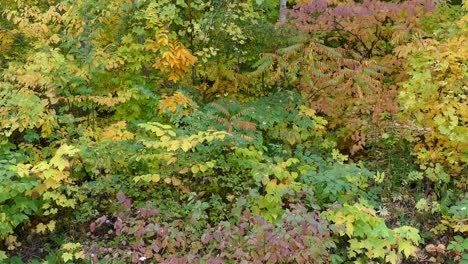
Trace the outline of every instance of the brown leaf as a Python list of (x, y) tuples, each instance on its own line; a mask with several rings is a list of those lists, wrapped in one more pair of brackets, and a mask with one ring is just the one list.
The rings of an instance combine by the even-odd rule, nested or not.
[(184, 168), (178, 172), (180, 173), (178, 174), (184, 174), (188, 172), (190, 170), (188, 169), (190, 168), (186, 167)]
[(255, 131), (256, 129), (256, 124), (252, 122), (246, 121), (235, 121), (236, 125), (240, 127), (241, 129)]
[(190, 193), (191, 190), (190, 189), (188, 186), (183, 186), (182, 188), (182, 192), (185, 193)]
[(177, 179), (179, 178), (173, 177), (170, 179), (172, 180), (172, 184), (175, 186), (179, 186), (181, 184), (181, 180)]
[(93, 221), (90, 225), (90, 231), (93, 232), (95, 231), (96, 227), (96, 223), (94, 222)]

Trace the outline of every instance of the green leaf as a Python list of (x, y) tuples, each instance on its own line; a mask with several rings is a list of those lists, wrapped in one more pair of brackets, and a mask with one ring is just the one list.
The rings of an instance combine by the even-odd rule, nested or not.
[(5, 260), (9, 257), (7, 256), (5, 251), (0, 251), (0, 261), (1, 261)]

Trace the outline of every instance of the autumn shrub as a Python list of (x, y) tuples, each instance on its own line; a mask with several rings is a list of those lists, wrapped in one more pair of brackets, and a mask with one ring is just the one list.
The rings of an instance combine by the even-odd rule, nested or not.
[(11, 250), (21, 245), (14, 233), (14, 229), (20, 225), (28, 221), (30, 217), (36, 213), (39, 209), (40, 205), (39, 201), (31, 198), (28, 193), (32, 191), (36, 186), (40, 184), (39, 180), (32, 177), (19, 177), (14, 168), (17, 163), (24, 161), (24, 157), (18, 153), (13, 153), (9, 148), (8, 144), (2, 143), (0, 151), (2, 158), (0, 165), (0, 207), (1, 211), (0, 216), (0, 241), (5, 243), (6, 248), (0, 247), (0, 260), (4, 259), (4, 249)]
[(70, 175), (70, 170), (71, 164), (68, 158), (76, 153), (77, 149), (72, 146), (66, 145), (61, 146), (50, 159), (41, 162), (37, 164), (32, 164), (27, 160), (27, 156), (20, 152), (14, 153), (9, 150), (8, 144), (2, 144), (2, 153), (6, 159), (2, 160), (0, 174), (1, 185), (0, 192), (1, 198), (0, 207), (2, 210), (0, 221), (1, 230), (0, 235), (0, 239), (8, 250), (13, 250), (21, 245), (15, 232), (17, 228), (22, 228), (37, 233), (45, 233), (54, 230), (56, 225), (55, 217), (59, 209), (68, 208), (75, 208), (79, 197), (69, 197), (70, 191), (77, 190), (73, 186), (74, 180)]
[(468, 231), (467, 220), (468, 214), (467, 210), (468, 204), (468, 195), (465, 193), (464, 195), (460, 195), (457, 200), (448, 210), (443, 210), (441, 219), (439, 223), (431, 229), (431, 232), (439, 237), (444, 237), (448, 236), (454, 239), (448, 239), (449, 242), (444, 246), (444, 250), (440, 250), (440, 246), (434, 250), (434, 244), (428, 244), (426, 247), (426, 251), (434, 258), (442, 260), (454, 260), (462, 264), (467, 257), (466, 250), (468, 243), (464, 236)]
[(462, 262), (466, 255), (466, 164), (466, 55), (467, 3), (457, 6), (420, 0), (398, 2), (343, 0), (291, 1), (280, 24), (271, 23), (278, 15), (278, 0), (242, 0), (72, 1), (3, 0), (0, 9), (0, 223), (0, 263), (240, 263), (337, 263)]
[(312, 169), (302, 176), (300, 180), (308, 185), (313, 187), (316, 203), (326, 206), (338, 202), (341, 204), (354, 201), (360, 198), (369, 198), (368, 193), (368, 188), (370, 180), (374, 177), (374, 173), (372, 173), (365, 168), (361, 168), (353, 164), (343, 164), (341, 160), (325, 159), (310, 153), (305, 153), (304, 158), (312, 164), (314, 164)]
[(464, 9), (457, 11), (458, 20), (454, 23), (442, 24), (439, 31), (435, 30), (432, 38), (422, 39), (422, 45), (417, 45), (417, 49), (409, 58), (407, 67), (412, 78), (402, 83), (399, 98), (402, 108), (400, 118), (410, 127), (409, 131), (415, 137), (416, 145), (414, 151), (421, 169), (425, 172), (425, 177), (431, 182), (438, 184), (446, 184), (454, 180), (459, 187), (466, 186), (466, 179), (460, 176), (466, 172), (467, 155), (466, 150), (468, 146), (467, 131), (466, 125), (468, 121), (466, 102), (467, 81), (468, 77), (466, 39), (467, 26), (466, 3)]
[(203, 218), (207, 216), (197, 212), (200, 205), (197, 201), (193, 205), (193, 214), (189, 222), (177, 219), (170, 222), (161, 215), (156, 205), (140, 208), (133, 206), (131, 201), (122, 192), (117, 197), (123, 209), (111, 216), (102, 216), (91, 224), (91, 231), (97, 234), (110, 231), (109, 241), (101, 241), (90, 246), (87, 250), (88, 255), (92, 255), (100, 261), (111, 261), (115, 263), (144, 263), (148, 262), (169, 263), (235, 263), (245, 261), (252, 263), (282, 263), (295, 261), (299, 263), (330, 263), (331, 257), (327, 250), (334, 247), (334, 243), (328, 231), (328, 224), (317, 213), (309, 212), (300, 204), (290, 206), (291, 210), (286, 212), (279, 223), (273, 224), (269, 223), (259, 216), (254, 215), (248, 210), (243, 210), (240, 214), (231, 216), (235, 222), (224, 221), (215, 226), (205, 225)]
[(245, 192), (252, 182), (243, 168), (231, 166), (237, 158), (233, 155), (234, 139), (222, 131), (214, 131), (198, 132), (194, 134), (188, 133), (174, 127), (156, 122), (141, 123), (134, 127), (124, 122), (119, 122), (103, 129), (98, 141), (94, 142), (86, 139), (81, 139), (82, 149), (77, 158), (74, 176), (81, 180), (81, 187), (88, 197), (94, 197), (83, 203), (83, 215), (79, 216), (80, 221), (86, 221), (85, 215), (92, 216), (102, 211), (109, 210), (111, 205), (108, 201), (109, 197), (114, 197), (119, 190), (125, 191), (133, 199), (140, 201), (155, 199), (167, 201), (168, 213), (173, 214), (181, 213), (178, 209), (187, 199), (190, 193), (197, 193), (205, 201), (212, 201), (210, 208), (213, 222), (223, 219), (225, 208), (228, 202), (238, 195)]
[[(212, 224), (225, 220), (232, 207), (232, 200), (249, 194), (248, 202), (253, 212), (273, 221), (280, 219), (290, 203), (298, 202), (300, 198), (296, 195), (306, 192), (309, 197), (316, 196), (322, 206), (335, 201), (348, 191), (350, 197), (344, 200), (353, 200), (366, 186), (366, 182), (371, 174), (354, 166), (342, 165), (347, 158), (332, 148), (336, 146), (330, 139), (325, 138), (325, 120), (315, 115), (314, 111), (302, 105), (301, 98), (293, 94), (281, 94), (243, 105), (230, 101), (223, 107), (222, 102), (207, 106), (203, 111), (197, 110), (184, 117), (173, 120), (175, 126), (154, 122), (144, 122), (135, 126), (120, 122), (103, 129), (97, 142), (84, 141), (78, 164), (79, 168), (75, 172), (76, 177), (96, 180), (81, 185), (89, 197), (114, 197), (119, 190), (124, 190), (133, 200), (142, 201), (149, 199), (167, 200), (164, 205), (169, 215), (186, 214), (184, 205), (193, 195), (210, 206), (206, 208)], [(333, 178), (339, 178), (344, 186), (335, 186), (326, 182)], [(91, 199), (87, 204), (97, 213), (96, 200)], [(310, 194), (311, 190), (317, 191), (315, 195)]]
[(415, 228), (407, 226), (403, 226), (393, 229), (388, 228), (385, 223), (384, 219), (377, 216), (374, 210), (360, 204), (349, 205), (345, 203), (337, 208), (332, 207), (328, 210), (322, 213), (321, 216), (333, 223), (336, 229), (336, 234), (350, 244), (347, 250), (347, 257), (351, 260), (362, 262), (378, 261), (381, 263), (390, 263), (395, 264), (405, 258), (415, 257), (420, 238), (419, 231)]
[(298, 89), (307, 99), (310, 107), (330, 118), (329, 127), (334, 128), (341, 143), (340, 148), (354, 154), (363, 149), (367, 143), (379, 139), (385, 127), (392, 126), (398, 107), (396, 100), (398, 89), (394, 82), (406, 79), (402, 56), (398, 57), (404, 45), (412, 41), (420, 30), (419, 19), (433, 9), (434, 5), (428, 1), (407, 1), (400, 3), (377, 1), (313, 1), (296, 5), (289, 13), (289, 20), (285, 30), (296, 41), (287, 47), (280, 47), (274, 52), (264, 53), (256, 65), (259, 69), (253, 74), (267, 75), (266, 79), (273, 83), (280, 79), (282, 88)]

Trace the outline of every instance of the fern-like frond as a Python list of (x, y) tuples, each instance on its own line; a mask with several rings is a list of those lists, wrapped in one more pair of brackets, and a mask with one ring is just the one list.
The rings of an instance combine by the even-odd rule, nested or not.
[(213, 102), (210, 104), (215, 108), (221, 112), (226, 116), (230, 116), (229, 111), (223, 106), (217, 103)]
[(252, 137), (242, 134), (241, 133), (240, 137), (248, 141), (249, 142), (250, 142), (254, 139)]
[(252, 122), (247, 121), (243, 121), (241, 120), (239, 121), (235, 121), (234, 123), (240, 128), (246, 130), (255, 131), (256, 129), (256, 124)]
[(226, 118), (220, 117), (215, 117), (215, 120), (220, 123), (227, 123), (230, 121)]
[(283, 48), (277, 50), (277, 53), (282, 55), (287, 56), (293, 55), (303, 48), (304, 46), (304, 44), (303, 43), (300, 43), (296, 44)]
[(252, 111), (256, 108), (252, 107), (248, 107), (244, 109), (239, 112), (235, 115), (234, 115), (232, 119), (234, 119), (234, 120), (243, 116), (247, 113)]
[(251, 66), (254, 68), (257, 68), (257, 70), (262, 71), (266, 69), (272, 65), (273, 64), (273, 60), (274, 54), (266, 53), (268, 54), (262, 54), (261, 58)]
[(365, 68), (364, 70), (363, 68), (363, 73), (369, 76), (376, 77), (380, 76), (379, 75), (379, 73), (371, 69), (367, 68)]
[(318, 77), (325, 77), (325, 74), (320, 71), (313, 65), (311, 65), (311, 69), (313, 74)]

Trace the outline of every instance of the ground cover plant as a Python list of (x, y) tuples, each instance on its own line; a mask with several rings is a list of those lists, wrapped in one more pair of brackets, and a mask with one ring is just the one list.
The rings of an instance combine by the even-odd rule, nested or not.
[(468, 92), (468, 1), (289, 0), (115, 0), (3, 0), (0, 9), (0, 263), (429, 263), (468, 263), (467, 228)]

